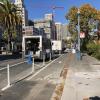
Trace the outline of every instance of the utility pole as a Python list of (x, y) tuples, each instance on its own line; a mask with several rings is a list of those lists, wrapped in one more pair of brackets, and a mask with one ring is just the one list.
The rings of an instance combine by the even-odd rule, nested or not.
[(82, 59), (81, 58), (80, 45), (80, 11), (79, 8), (77, 13), (78, 15), (78, 53), (77, 51), (78, 60)]

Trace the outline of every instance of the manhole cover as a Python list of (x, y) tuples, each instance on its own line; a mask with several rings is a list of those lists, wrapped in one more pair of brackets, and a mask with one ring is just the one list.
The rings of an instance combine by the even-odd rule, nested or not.
[(83, 84), (80, 82), (78, 82), (78, 84)]
[(86, 79), (91, 79), (89, 77)]
[(90, 84), (84, 84), (88, 86)]
[(82, 75), (89, 75), (85, 73), (85, 74)]

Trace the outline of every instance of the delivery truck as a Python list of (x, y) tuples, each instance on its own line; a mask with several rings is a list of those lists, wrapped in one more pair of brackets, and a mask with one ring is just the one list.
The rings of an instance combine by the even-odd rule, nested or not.
[(22, 45), (22, 51), (24, 55), (24, 56), (28, 56), (30, 52), (33, 53), (34, 58), (41, 59), (43, 59), (43, 56), (45, 56), (45, 58), (49, 58), (50, 57), (51, 49), (52, 51), (51, 41), (49, 39), (45, 38), (44, 38), (40, 35), (41, 36), (37, 35), (39, 36), (23, 36)]
[(64, 41), (60, 40), (53, 40), (52, 43), (52, 49), (53, 53), (62, 53), (63, 52), (65, 48), (65, 44)]

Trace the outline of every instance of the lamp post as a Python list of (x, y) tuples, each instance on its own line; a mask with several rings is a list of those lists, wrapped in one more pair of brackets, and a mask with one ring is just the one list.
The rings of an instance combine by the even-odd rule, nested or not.
[(80, 11), (79, 8), (77, 13), (78, 15), (78, 53), (77, 51), (78, 60), (82, 59), (81, 58), (80, 45)]

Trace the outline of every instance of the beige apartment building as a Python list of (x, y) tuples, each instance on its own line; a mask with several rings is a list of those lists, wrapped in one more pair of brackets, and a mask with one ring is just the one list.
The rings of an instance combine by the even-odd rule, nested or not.
[(44, 19), (36, 20), (34, 20), (34, 27), (40, 29), (38, 28), (43, 28), (47, 38), (52, 39), (52, 40), (56, 39), (56, 35), (55, 24), (53, 19), (53, 15), (51, 14), (45, 14), (45, 15)]
[(18, 13), (22, 18), (22, 28), (28, 25), (28, 11), (26, 9), (24, 4), (24, 0), (15, 0), (15, 5), (22, 11), (18, 11)]
[(62, 24), (60, 22), (56, 22), (55, 24), (56, 28), (57, 38), (57, 40), (62, 40), (62, 32), (63, 32), (62, 28)]

